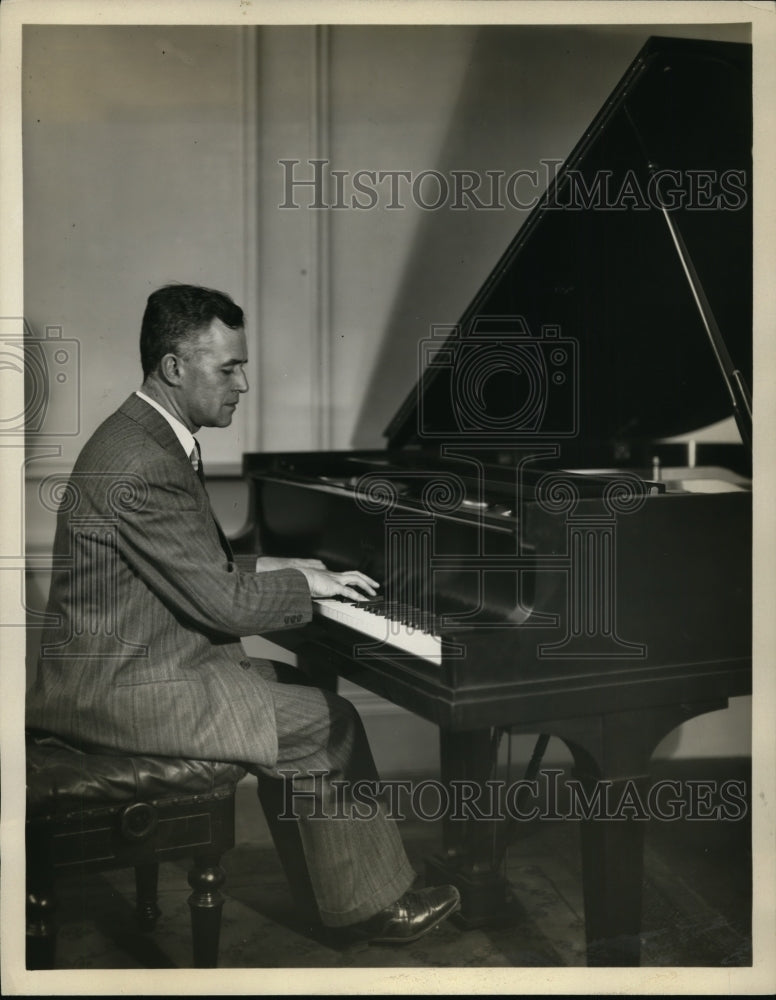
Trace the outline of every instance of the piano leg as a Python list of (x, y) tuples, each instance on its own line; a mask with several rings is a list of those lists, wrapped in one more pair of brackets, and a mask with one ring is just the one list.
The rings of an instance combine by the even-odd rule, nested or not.
[(491, 810), (486, 789), (483, 801), (469, 800), (467, 789), (485, 789), (485, 784), (493, 775), (497, 747), (490, 729), (462, 732), (440, 731), (440, 777), (449, 795), (449, 802), (460, 808), (458, 819), (447, 808), (443, 821), (443, 852), (426, 860), (426, 884), (455, 884), (461, 894), (461, 909), (456, 919), (467, 927), (477, 927), (506, 917), (510, 897), (506, 879), (496, 869), (494, 862), (495, 824), (492, 819), (476, 819), (478, 807), (487, 816)]
[[(648, 802), (650, 758), (659, 742), (675, 727), (695, 716), (727, 707), (727, 699), (669, 705), (563, 720), (543, 721), (534, 727), (518, 726), (512, 730), (551, 733), (564, 740), (575, 760), (574, 776), (581, 781), (588, 802), (594, 803), (596, 794), (605, 792), (608, 803), (619, 805), (618, 818), (597, 818), (595, 813), (580, 822), (580, 834), (588, 966), (639, 966), (640, 948), (644, 843), (648, 820), (638, 817), (638, 804)], [(462, 895), (462, 909), (458, 919), (468, 928), (494, 922), (502, 923), (509, 917), (511, 898), (508, 883), (498, 870), (499, 842), (494, 822), (471, 818), (478, 803), (470, 802), (469, 819), (444, 817), (442, 854), (426, 859), (427, 884), (455, 883)], [(497, 746), (489, 729), (462, 732), (440, 731), (441, 779), (450, 792), (450, 803), (461, 802), (452, 793), (453, 782), (483, 788), (494, 773)], [(485, 812), (491, 808), (487, 791), (480, 804)], [(621, 808), (632, 801), (634, 808)]]
[[(580, 831), (588, 966), (638, 966), (640, 962), (640, 943), (645, 822), (632, 820), (583, 820)], [(611, 787), (612, 801), (619, 801), (625, 787), (625, 781), (613, 781)], [(596, 782), (582, 778), (587, 792), (593, 792)], [(637, 784), (643, 790), (648, 782), (640, 778)]]
[[(597, 791), (605, 791), (609, 803), (619, 804), (619, 818), (591, 818), (581, 820), (581, 844), (588, 966), (638, 966), (640, 961), (642, 886), (644, 871), (644, 841), (648, 820), (636, 818), (640, 803), (647, 802), (649, 760), (661, 739), (679, 724), (696, 715), (726, 707), (727, 699), (710, 702), (665, 706), (614, 713), (544, 725), (563, 739), (575, 758), (575, 776), (581, 780), (589, 802)], [(621, 808), (623, 803), (635, 803), (633, 808)]]

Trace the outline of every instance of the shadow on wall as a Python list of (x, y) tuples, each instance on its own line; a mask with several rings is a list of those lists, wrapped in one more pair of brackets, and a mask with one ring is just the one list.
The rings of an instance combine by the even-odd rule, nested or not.
[[(452, 195), (439, 210), (421, 212), (416, 237), (404, 271), (352, 441), (355, 448), (374, 447), (418, 377), (418, 341), (430, 335), (432, 325), (456, 323), (530, 212), (510, 205), (505, 193), (507, 179), (519, 170), (538, 172), (535, 184), (532, 178), (520, 181), (511, 200), (528, 204), (545, 190), (548, 170), (541, 162), (565, 160), (647, 37), (650, 31), (519, 26), (508, 28), (502, 26), (481, 28), (435, 169), (448, 179), (453, 171), (472, 171), (481, 182), (477, 190), (480, 203), (505, 207), (452, 209)], [(501, 182), (493, 182), (486, 172), (503, 171)]]

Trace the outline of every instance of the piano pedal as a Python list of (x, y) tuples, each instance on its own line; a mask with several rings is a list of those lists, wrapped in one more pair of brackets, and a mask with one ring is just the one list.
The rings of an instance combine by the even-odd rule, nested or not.
[(461, 909), (450, 919), (458, 926), (468, 930), (494, 925), (505, 926), (519, 922), (524, 916), (507, 880), (498, 872), (491, 870), (479, 872), (463, 871), (440, 856), (432, 856), (425, 860), (425, 885), (451, 884), (457, 888), (461, 896)]

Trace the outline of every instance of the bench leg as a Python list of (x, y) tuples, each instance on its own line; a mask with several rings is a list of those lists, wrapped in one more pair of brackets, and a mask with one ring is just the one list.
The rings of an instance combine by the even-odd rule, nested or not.
[(27, 826), (26, 835), (26, 967), (32, 970), (53, 969), (55, 961), (56, 935), (56, 924), (54, 915), (57, 906), (54, 891), (54, 873), (50, 862), (51, 852), (50, 838), (47, 831)]
[(224, 898), (219, 890), (225, 881), (226, 875), (219, 863), (221, 856), (205, 855), (194, 858), (194, 867), (189, 871), (188, 880), (193, 891), (188, 901), (191, 912), (193, 956), (194, 966), (200, 968), (217, 967), (221, 914)]
[(135, 866), (136, 896), (136, 920), (140, 931), (153, 931), (161, 911), (158, 906), (158, 885), (159, 867), (158, 863), (149, 863)]
[(54, 969), (56, 943), (56, 925), (54, 919), (56, 904), (52, 888), (46, 890), (39, 888), (28, 891), (26, 904), (27, 916), (26, 939), (26, 967), (30, 970)]

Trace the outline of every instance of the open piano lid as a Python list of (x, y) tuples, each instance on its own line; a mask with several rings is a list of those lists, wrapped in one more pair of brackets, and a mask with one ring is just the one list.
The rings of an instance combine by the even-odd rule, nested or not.
[(647, 42), (467, 309), (454, 333), (423, 342), (425, 373), (385, 432), (391, 447), (468, 442), (554, 441), (576, 461), (627, 458), (642, 443), (691, 431), (728, 417), (732, 411), (730, 394), (660, 204), (660, 196), (679, 230), (731, 360), (750, 385), (752, 361), (751, 46), (739, 44), (655, 37)]

